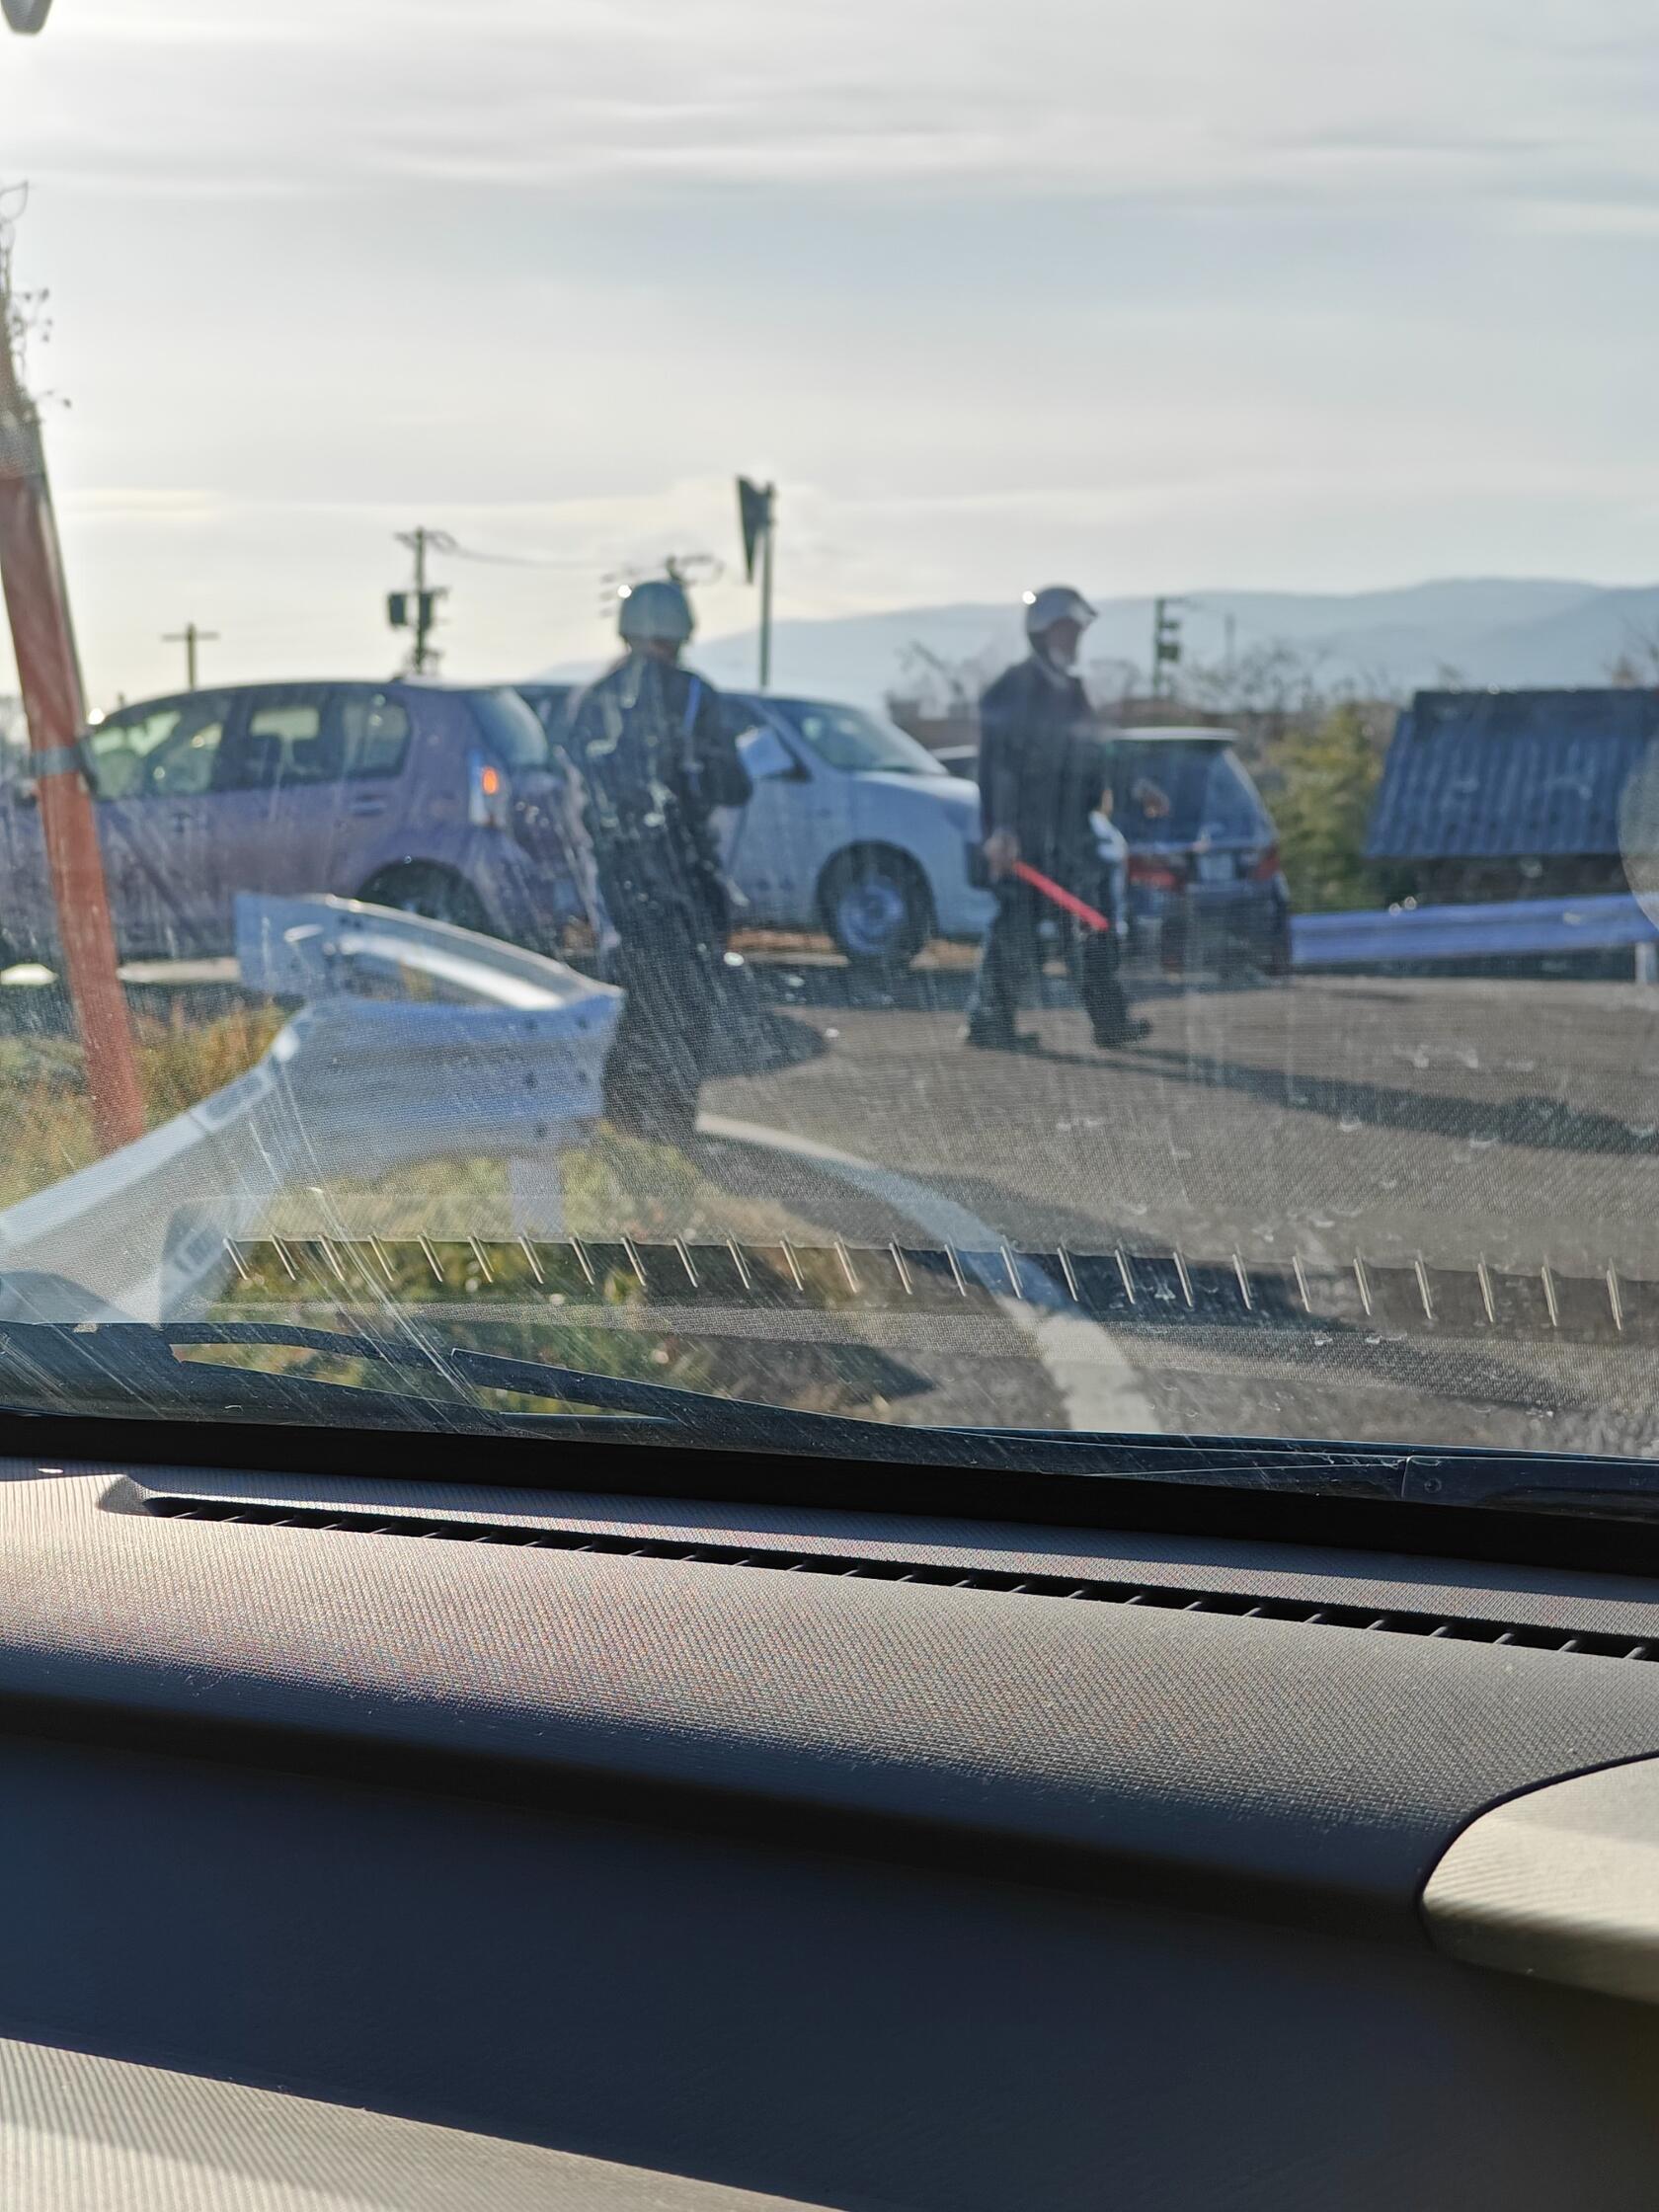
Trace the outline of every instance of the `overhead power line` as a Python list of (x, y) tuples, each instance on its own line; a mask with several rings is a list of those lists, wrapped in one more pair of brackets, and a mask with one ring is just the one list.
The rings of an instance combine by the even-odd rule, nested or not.
[(486, 564), (540, 569), (589, 570), (592, 565), (592, 556), (561, 556), (512, 553), (461, 545), (451, 538), (444, 545), (434, 548), (457, 558)]
[(189, 621), (180, 633), (166, 633), (161, 642), (184, 644), (186, 651), (187, 688), (193, 692), (198, 688), (198, 647), (201, 643), (218, 641), (220, 633), (200, 629), (194, 621)]

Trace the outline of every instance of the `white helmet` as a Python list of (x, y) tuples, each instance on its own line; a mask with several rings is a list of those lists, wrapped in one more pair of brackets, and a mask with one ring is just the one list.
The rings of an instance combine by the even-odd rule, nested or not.
[(1085, 629), (1096, 617), (1096, 609), (1076, 591), (1071, 587), (1054, 586), (1024, 593), (1024, 626), (1027, 637), (1035, 641), (1058, 623), (1070, 621)]
[(627, 644), (668, 643), (684, 646), (694, 632), (694, 620), (688, 597), (680, 583), (671, 578), (653, 580), (621, 589), (618, 626), (620, 637)]

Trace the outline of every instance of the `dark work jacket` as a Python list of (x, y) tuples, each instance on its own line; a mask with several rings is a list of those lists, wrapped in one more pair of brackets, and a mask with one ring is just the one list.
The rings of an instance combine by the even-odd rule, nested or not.
[(1080, 681), (1073, 675), (1057, 676), (1033, 656), (1009, 669), (988, 688), (981, 701), (980, 780), (983, 833), (1011, 829), (1019, 839), (1021, 857), (1046, 872), (1088, 867), (1095, 850), (1089, 820), (1110, 778), (1110, 753)]
[(631, 653), (575, 699), (559, 743), (576, 782), (583, 821), (593, 846), (598, 887), (612, 921), (623, 930), (642, 908), (662, 913), (690, 905), (700, 916), (724, 916), (726, 898), (711, 817), (714, 808), (746, 805), (752, 788), (713, 687), (683, 668)]

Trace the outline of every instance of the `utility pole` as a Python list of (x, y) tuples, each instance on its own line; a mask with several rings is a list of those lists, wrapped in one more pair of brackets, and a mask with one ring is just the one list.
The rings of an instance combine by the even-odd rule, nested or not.
[(428, 541), (426, 528), (418, 527), (413, 532), (415, 609), (414, 622), (413, 668), (416, 673), (425, 672), (428, 660), (428, 642), (434, 618), (433, 603), (428, 594), (426, 562)]
[(390, 627), (412, 629), (414, 636), (411, 657), (412, 672), (418, 674), (426, 672), (437, 658), (428, 641), (436, 623), (436, 602), (448, 593), (446, 588), (428, 587), (428, 553), (453, 551), (455, 542), (447, 532), (419, 527), (398, 535), (398, 542), (412, 548), (414, 559), (414, 592), (388, 593), (387, 610)]
[(1173, 670), (1181, 660), (1181, 626), (1178, 610), (1183, 602), (1176, 598), (1158, 597), (1153, 601), (1153, 625), (1151, 690), (1153, 699), (1166, 700), (1173, 695)]
[(0, 223), (0, 571), (31, 742), (32, 759), (66, 980), (79, 1033), (95, 1124), (107, 1151), (140, 1138), (146, 1119), (131, 1024), (119, 977), (100, 842), (78, 741), (84, 722), (84, 698), (37, 409), (22, 386), (13, 355), (14, 312), (8, 282), (8, 240)]
[(194, 692), (198, 687), (198, 649), (200, 642), (218, 642), (219, 633), (201, 631), (194, 621), (189, 621), (181, 632), (164, 634), (161, 642), (182, 643), (186, 646), (187, 689)]
[(745, 552), (747, 580), (753, 583), (756, 546), (761, 559), (758, 682), (762, 692), (769, 687), (771, 669), (773, 576), (773, 553), (776, 520), (777, 489), (773, 483), (760, 486), (746, 478), (738, 479), (740, 520)]

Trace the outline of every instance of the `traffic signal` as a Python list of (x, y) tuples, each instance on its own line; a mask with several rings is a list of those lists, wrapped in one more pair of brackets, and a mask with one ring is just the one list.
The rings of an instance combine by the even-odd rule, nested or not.
[(1154, 662), (1157, 668), (1179, 664), (1181, 657), (1180, 619), (1172, 602), (1159, 598), (1154, 604)]
[(772, 525), (774, 489), (771, 485), (762, 487), (741, 476), (738, 480), (740, 522), (744, 549), (747, 581), (754, 582), (756, 549), (769, 533)]
[(446, 588), (437, 588), (417, 592), (395, 592), (387, 595), (387, 611), (389, 626), (398, 629), (414, 626), (424, 633), (434, 626), (437, 601), (445, 594)]

